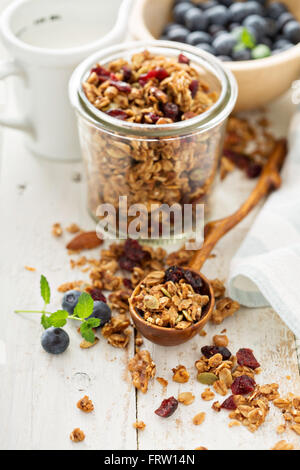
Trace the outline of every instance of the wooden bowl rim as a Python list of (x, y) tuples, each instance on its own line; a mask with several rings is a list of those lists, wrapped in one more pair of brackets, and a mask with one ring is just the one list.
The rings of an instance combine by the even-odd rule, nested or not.
[(180, 334), (187, 331), (196, 329), (204, 323), (205, 324), (209, 318), (215, 305), (215, 298), (213, 290), (211, 285), (207, 278), (201, 273), (197, 273), (204, 281), (209, 288), (210, 299), (211, 299), (210, 303), (210, 307), (205, 315), (201, 317), (199, 321), (182, 330), (179, 330), (175, 328), (162, 327), (157, 325), (153, 325), (145, 320), (136, 312), (134, 307), (132, 304), (132, 299), (136, 291), (139, 287), (142, 281), (137, 285), (132, 293), (131, 297), (129, 299), (129, 310), (131, 315), (133, 319), (135, 318), (149, 328), (162, 332), (172, 334)]

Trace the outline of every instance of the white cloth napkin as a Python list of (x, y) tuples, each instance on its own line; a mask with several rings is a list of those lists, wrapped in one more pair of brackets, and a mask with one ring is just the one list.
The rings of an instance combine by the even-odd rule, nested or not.
[(300, 339), (300, 109), (292, 120), (289, 138), (289, 154), (282, 172), (283, 183), (281, 188), (269, 197), (231, 263), (229, 279), (229, 295), (243, 305), (250, 307), (263, 307), (270, 306), (277, 312), (292, 331)]

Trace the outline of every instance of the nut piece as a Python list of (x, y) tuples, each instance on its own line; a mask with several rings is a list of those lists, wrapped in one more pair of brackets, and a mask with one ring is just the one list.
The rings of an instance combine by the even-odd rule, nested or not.
[(66, 247), (68, 250), (75, 251), (88, 250), (93, 249), (103, 244), (103, 239), (98, 238), (96, 231), (91, 231), (89, 232), (82, 232), (74, 237), (67, 245)]
[(294, 450), (294, 448), (293, 444), (290, 444), (284, 440), (280, 440), (282, 441), (277, 442), (273, 448), (270, 450)]
[(211, 280), (210, 283), (212, 287), (214, 294), (215, 298), (219, 298), (224, 296), (225, 292), (225, 287), (222, 281), (218, 279), (213, 279), (215, 280)]
[(199, 413), (195, 416), (194, 416), (193, 420), (193, 424), (198, 426), (198, 425), (202, 424), (205, 419), (206, 414), (205, 412), (201, 412)]
[(204, 401), (208, 401), (212, 400), (215, 396), (215, 394), (208, 388), (206, 389), (205, 389), (203, 393), (202, 392), (201, 396)]
[(178, 400), (181, 404), (182, 403), (187, 406), (194, 402), (195, 396), (190, 392), (183, 392), (178, 395)]
[(156, 368), (155, 364), (152, 359), (150, 354), (147, 350), (143, 350), (136, 353), (134, 357), (129, 362), (128, 368), (131, 373), (133, 385), (144, 393), (146, 393), (148, 389), (148, 383), (150, 379), (154, 377), (156, 372)]
[(137, 422), (133, 423), (133, 427), (136, 429), (141, 430), (145, 429), (146, 425), (143, 421), (135, 421)]
[(74, 442), (80, 442), (84, 440), (85, 439), (85, 435), (83, 431), (79, 428), (75, 428), (71, 433), (70, 435), (70, 439)]
[(88, 396), (84, 396), (81, 400), (79, 400), (77, 404), (77, 408), (78, 408), (85, 412), (85, 413), (89, 413), (93, 411), (94, 410), (94, 406), (92, 402), (89, 398)]
[(69, 225), (66, 229), (69, 233), (74, 234), (79, 232), (80, 230), (79, 226), (77, 224), (73, 223)]
[(240, 305), (238, 302), (234, 301), (228, 297), (225, 297), (225, 298), (218, 301), (216, 305), (216, 310), (213, 312), (212, 317), (212, 322), (215, 324), (221, 324), (224, 320), (226, 318), (233, 315), (240, 307)]
[(222, 347), (227, 347), (229, 342), (228, 337), (225, 335), (216, 335), (214, 336), (213, 337), (213, 342), (215, 346)]
[(52, 227), (52, 235), (55, 237), (60, 237), (62, 234), (63, 233), (62, 228), (60, 224), (61, 223), (54, 223)]
[(184, 383), (188, 382), (190, 376), (185, 366), (181, 365), (176, 366), (178, 367), (172, 369), (174, 375), (173, 376), (173, 381), (176, 382), (180, 383)]
[(112, 317), (110, 321), (104, 325), (102, 329), (102, 333), (103, 337), (107, 339), (108, 343), (115, 347), (120, 348), (124, 348), (128, 346), (129, 340), (129, 333), (127, 329), (129, 327), (130, 323), (129, 319), (124, 315), (119, 314), (115, 317)]

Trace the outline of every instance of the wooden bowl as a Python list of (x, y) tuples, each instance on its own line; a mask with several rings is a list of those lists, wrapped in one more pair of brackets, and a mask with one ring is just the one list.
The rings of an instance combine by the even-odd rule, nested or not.
[[(229, 62), (224, 63), (233, 73), (237, 80), (239, 88), (239, 93), (235, 111), (254, 109), (264, 105), (276, 98), (289, 89), (293, 81), (300, 78), (300, 43), (286, 51), (267, 58), (249, 61)], [(137, 0), (130, 24), (130, 32), (137, 39), (142, 40), (159, 38), (164, 27), (171, 19), (171, 9), (173, 4), (173, 0)], [(286, 4), (297, 19), (300, 20), (300, 0), (280, 0)], [(204, 2), (207, 0), (198, 0)]]
[(210, 318), (214, 308), (215, 302), (214, 294), (211, 285), (205, 276), (201, 273), (194, 271), (198, 276), (200, 275), (203, 282), (203, 294), (209, 296), (210, 300), (208, 304), (203, 309), (203, 313), (200, 321), (183, 330), (178, 330), (174, 328), (159, 327), (146, 321), (136, 312), (132, 302), (132, 298), (139, 293), (141, 283), (135, 288), (129, 301), (129, 304), (131, 317), (137, 329), (141, 334), (143, 336), (152, 342), (159, 345), (166, 346), (174, 346), (182, 344), (189, 340), (202, 330)]

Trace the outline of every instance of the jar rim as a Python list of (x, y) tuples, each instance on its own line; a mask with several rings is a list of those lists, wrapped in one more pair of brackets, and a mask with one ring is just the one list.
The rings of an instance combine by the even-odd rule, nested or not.
[[(223, 66), (222, 62), (212, 55), (198, 48), (180, 43), (167, 41), (155, 41), (151, 40), (123, 43), (119, 45), (110, 47), (91, 55), (78, 66), (73, 73), (69, 83), (69, 97), (72, 105), (78, 113), (96, 126), (122, 134), (127, 134), (146, 137), (157, 137), (164, 136), (173, 137), (195, 132), (205, 132), (224, 122), (232, 110), (237, 100), (238, 88), (236, 80), (230, 70)], [(122, 57), (122, 53), (127, 55), (141, 52), (146, 49), (157, 55), (163, 55), (170, 56), (171, 52), (178, 54), (184, 53), (195, 65), (199, 65), (216, 77), (220, 84), (221, 90), (219, 98), (213, 106), (203, 113), (193, 118), (170, 124), (159, 125), (139, 124), (116, 119), (99, 110), (89, 102), (84, 92), (82, 85), (89, 74), (92, 67), (99, 62), (108, 62)]]

